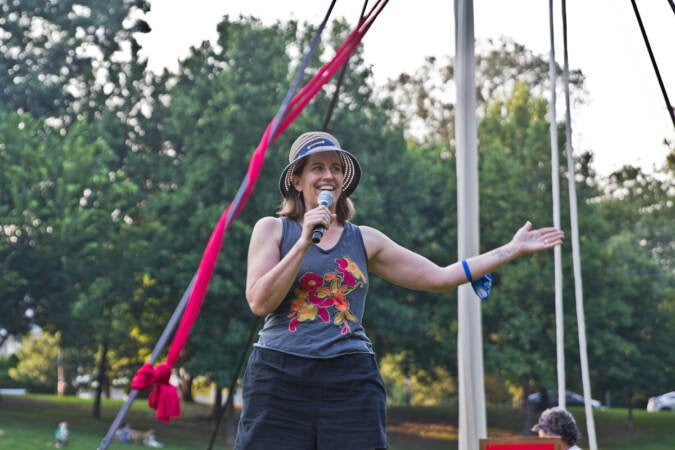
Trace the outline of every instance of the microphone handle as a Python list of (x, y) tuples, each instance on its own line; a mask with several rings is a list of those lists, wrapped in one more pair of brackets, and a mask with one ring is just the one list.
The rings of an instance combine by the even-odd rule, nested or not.
[(314, 227), (312, 235), (312, 242), (316, 244), (317, 243), (319, 243), (323, 235), (324, 231), (324, 227), (320, 225), (318, 225)]
[[(328, 192), (322, 192), (319, 196), (319, 206), (323, 206), (329, 208), (333, 201), (332, 193)], [(313, 228), (312, 237), (312, 242), (315, 244), (319, 243), (323, 235), (325, 230), (322, 225), (317, 225)]]

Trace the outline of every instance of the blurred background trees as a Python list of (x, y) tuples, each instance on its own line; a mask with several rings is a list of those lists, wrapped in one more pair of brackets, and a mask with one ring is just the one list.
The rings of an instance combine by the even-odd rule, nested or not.
[[(175, 72), (149, 73), (134, 36), (152, 28), (138, 19), (150, 6), (141, 0), (104, 2), (0, 2), (0, 298), (0, 339), (24, 336), (24, 349), (32, 348), (31, 328), (56, 337), (68, 356), (64, 361), (67, 382), (72, 386), (82, 374), (91, 374), (99, 401), (114, 381), (127, 383), (147, 357), (195, 272), (213, 225), (236, 192), (263, 131), (276, 112), (314, 29), (294, 21), (266, 26), (254, 18), (222, 19), (217, 42), (195, 47)], [(672, 388), (674, 360), (669, 348), (675, 336), (675, 275), (673, 271), (673, 157), (655, 174), (628, 166), (606, 178), (595, 174), (591, 151), (575, 158), (588, 345), (594, 397), (610, 394), (618, 405)], [(403, 73), (384, 87), (374, 86), (371, 68), (358, 50), (352, 57), (328, 130), (358, 156), (365, 173), (355, 197), (356, 222), (373, 226), (442, 265), (456, 260), (456, 189), (452, 87), (453, 61), (430, 59), (413, 73)], [(552, 211), (548, 109), (548, 61), (513, 42), (488, 43), (478, 56), (481, 250), (504, 244), (527, 219), (539, 226), (551, 223)], [(273, 214), (279, 205), (278, 176), (293, 138), (304, 130), (322, 128), (335, 85), (333, 80), (270, 150), (258, 184), (240, 217), (230, 227), (204, 305), (179, 363), (185, 389), (197, 377), (222, 388), (228, 386), (255, 322), (243, 295), (249, 231), (260, 216)], [(496, 273), (495, 290), (482, 306), (488, 400), (521, 402), (529, 389), (555, 388), (555, 329), (552, 258), (540, 253), (514, 263)], [(451, 402), (456, 389), (456, 293), (432, 294), (403, 290), (373, 277), (364, 323), (376, 348), (393, 403), (406, 401), (407, 388), (414, 403)], [(571, 389), (580, 389), (570, 244), (563, 247), (568, 384)], [(326, 34), (305, 81), (348, 34), (349, 24), (338, 20)], [(27, 368), (35, 358), (54, 357), (23, 352), (10, 365), (15, 383), (25, 383)], [(583, 100), (583, 73), (572, 72), (573, 95)], [(561, 197), (563, 228), (569, 233), (567, 199)], [(567, 189), (566, 168), (561, 168), (562, 193)], [(40, 383), (55, 384), (55, 371), (51, 375)], [(558, 145), (563, 162), (564, 132)]]

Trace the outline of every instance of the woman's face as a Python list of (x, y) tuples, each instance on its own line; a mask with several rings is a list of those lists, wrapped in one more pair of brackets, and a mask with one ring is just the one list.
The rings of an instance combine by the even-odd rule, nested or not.
[[(560, 436), (547, 432), (540, 428), (539, 427), (538, 433), (538, 437), (543, 438), (560, 438)], [(571, 447), (565, 441), (561, 440), (561, 445), (563, 450), (569, 449)]]
[(334, 200), (333, 205), (335, 205), (342, 190), (344, 175), (341, 162), (337, 152), (322, 152), (310, 155), (299, 176), (293, 176), (293, 183), (294, 187), (298, 192), (302, 192), (308, 209), (315, 208), (318, 204), (317, 199), (320, 192), (327, 190), (332, 192)]

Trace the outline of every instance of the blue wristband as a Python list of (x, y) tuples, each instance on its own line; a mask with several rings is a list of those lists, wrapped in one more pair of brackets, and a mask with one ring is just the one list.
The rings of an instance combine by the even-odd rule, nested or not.
[(471, 284), (474, 291), (479, 298), (483, 300), (489, 296), (491, 290), (492, 284), (492, 279), (491, 274), (487, 274), (482, 277), (478, 280), (474, 281), (471, 274), (468, 264), (465, 259), (461, 261), (467, 279)]

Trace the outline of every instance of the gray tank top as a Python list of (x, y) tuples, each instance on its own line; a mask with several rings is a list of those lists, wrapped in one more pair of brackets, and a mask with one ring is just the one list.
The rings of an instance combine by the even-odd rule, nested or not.
[[(371, 341), (366, 335), (362, 322), (368, 288), (367, 256), (360, 229), (347, 221), (338, 243), (331, 250), (324, 250), (316, 245), (312, 246), (305, 256), (293, 286), (277, 309), (265, 317), (264, 324), (255, 346), (304, 357), (319, 358), (329, 358), (352, 353), (367, 353), (374, 354)], [(298, 222), (282, 217), (283, 229), (280, 249), (281, 259), (285, 256), (300, 237), (302, 229)]]

